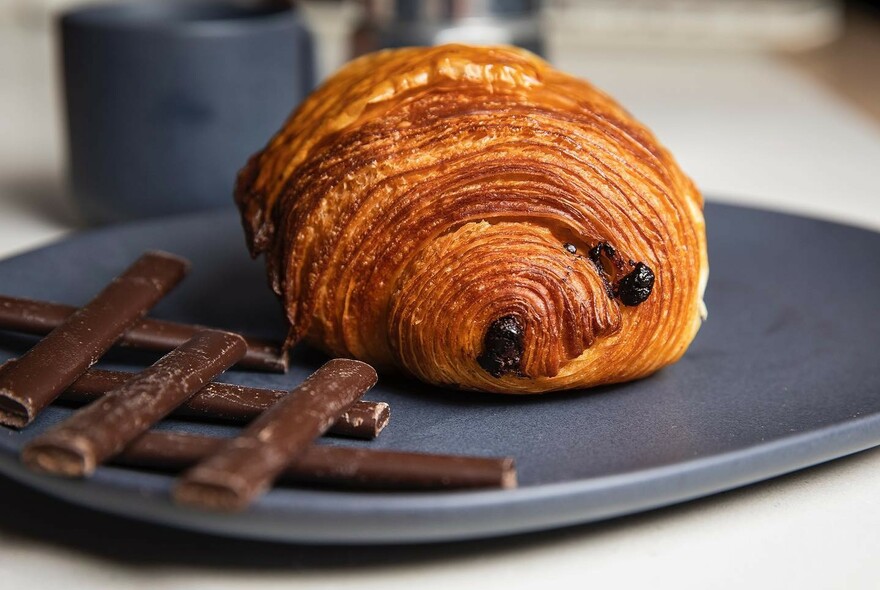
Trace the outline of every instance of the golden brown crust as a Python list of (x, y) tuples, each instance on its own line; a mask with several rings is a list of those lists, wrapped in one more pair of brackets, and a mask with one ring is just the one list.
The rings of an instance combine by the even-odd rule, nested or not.
[[(707, 267), (701, 195), (654, 136), (610, 98), (587, 83), (557, 71), (531, 53), (511, 48), (450, 45), (434, 48), (385, 51), (360, 58), (346, 66), (305, 101), (263, 151), (253, 157), (240, 174), (236, 194), (252, 255), (266, 254), (271, 285), (282, 298), (290, 325), (290, 343), (303, 339), (335, 355), (358, 358), (384, 368), (398, 367), (430, 383), (509, 393), (528, 393), (582, 387), (640, 378), (680, 358), (698, 329)], [(624, 275), (638, 267), (654, 280), (647, 300), (626, 304)], [(493, 368), (487, 349), (499, 345), (505, 368)], [(614, 260), (600, 248), (591, 260), (590, 250), (607, 243)]]

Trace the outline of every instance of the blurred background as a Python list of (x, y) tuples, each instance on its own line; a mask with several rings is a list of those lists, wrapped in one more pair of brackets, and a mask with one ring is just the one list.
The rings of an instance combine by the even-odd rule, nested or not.
[[(709, 197), (820, 215), (880, 227), (880, 181), (875, 171), (880, 160), (880, 2), (829, 0), (363, 0), (308, 0), (293, 3), (314, 44), (312, 84), (320, 81), (354, 55), (382, 47), (455, 41), (517, 44), (541, 53), (558, 67), (588, 79), (610, 93), (655, 131)], [(70, 166), (57, 14), (84, 4), (79, 0), (0, 0), (0, 219), (5, 218), (0, 253), (18, 252), (96, 220), (73, 202), (68, 181)], [(213, 189), (219, 206), (231, 206), (233, 170), (218, 170), (228, 191)], [(244, 8), (285, 2), (234, 0)], [(270, 133), (261, 132), (258, 144), (245, 146), (248, 154), (262, 146)], [(280, 126), (289, 109), (285, 107), (273, 126)]]

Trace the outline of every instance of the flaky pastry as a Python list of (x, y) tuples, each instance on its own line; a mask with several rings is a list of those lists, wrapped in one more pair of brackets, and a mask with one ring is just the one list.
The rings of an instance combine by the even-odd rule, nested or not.
[(531, 53), (511, 47), (445, 46), (382, 51), (353, 60), (306, 99), (262, 151), (254, 155), (240, 174), (235, 192), (252, 255), (265, 254), (271, 286), (282, 300), (289, 324), (288, 345), (303, 340), (334, 355), (361, 359), (383, 370), (398, 369), (436, 385), (506, 393), (535, 393), (592, 386), (641, 378), (681, 358), (700, 326), (708, 268), (701, 194), (654, 135), (607, 95), (586, 82), (556, 70)]

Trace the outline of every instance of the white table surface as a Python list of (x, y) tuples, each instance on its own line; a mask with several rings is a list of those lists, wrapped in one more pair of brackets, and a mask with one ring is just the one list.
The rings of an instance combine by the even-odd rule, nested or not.
[[(605, 523), (517, 538), (427, 547), (370, 549), (310, 548), (239, 542), (173, 531), (77, 509), (0, 479), (0, 587), (5, 588), (385, 588), (542, 588), (551, 583), (567, 583), (566, 587), (711, 588), (880, 588), (880, 450), (873, 450), (761, 484), (687, 504)], [(556, 60), (564, 68), (587, 77), (610, 92), (655, 130), (701, 187), (712, 198), (817, 215), (880, 229), (880, 128), (773, 59), (758, 55), (568, 54)], [(0, 30), (0, 257), (32, 248), (72, 231), (76, 219), (63, 193), (58, 105), (54, 95), (52, 53), (46, 37)]]

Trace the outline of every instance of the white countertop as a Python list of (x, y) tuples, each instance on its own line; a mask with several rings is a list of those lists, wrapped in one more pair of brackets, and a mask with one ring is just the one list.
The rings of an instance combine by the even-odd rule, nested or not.
[[(567, 582), (570, 587), (711, 588), (795, 587), (816, 588), (876, 588), (880, 582), (880, 501), (880, 450), (873, 450), (747, 488), (678, 506), (605, 523), (517, 538), (427, 547), (370, 549), (292, 547), (225, 540), (144, 525), (71, 507), (0, 478), (0, 588), (41, 588), (381, 588), (534, 588)], [(654, 129), (710, 198), (816, 215), (880, 229), (880, 128), (778, 62), (759, 55), (592, 54), (556, 60), (559, 66), (589, 78), (612, 94)], [(71, 231), (75, 218), (62, 190), (59, 118), (53, 93), (51, 53), (44, 37), (0, 30), (0, 258), (34, 247)]]

